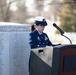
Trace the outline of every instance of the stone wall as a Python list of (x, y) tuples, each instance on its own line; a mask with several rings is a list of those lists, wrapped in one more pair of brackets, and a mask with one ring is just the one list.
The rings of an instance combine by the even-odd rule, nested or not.
[(3, 27), (1, 24), (0, 29), (0, 75), (29, 75), (28, 68), (28, 64), (29, 66), (28, 61), (29, 63), (30, 49), (31, 51), (29, 44), (29, 35), (30, 29), (28, 25), (23, 26), (25, 25), (18, 25), (14, 26), (16, 25), (10, 25), (12, 26), (8, 25), (7, 26), (3, 25)]

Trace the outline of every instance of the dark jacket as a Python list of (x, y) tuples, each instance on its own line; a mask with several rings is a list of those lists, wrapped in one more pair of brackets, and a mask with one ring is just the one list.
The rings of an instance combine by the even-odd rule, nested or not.
[(34, 30), (34, 31), (30, 33), (30, 42), (29, 43), (31, 48), (36, 48), (49, 46), (53, 46), (53, 45), (50, 41), (46, 33), (42, 32), (42, 34), (38, 34), (40, 33), (36, 30)]

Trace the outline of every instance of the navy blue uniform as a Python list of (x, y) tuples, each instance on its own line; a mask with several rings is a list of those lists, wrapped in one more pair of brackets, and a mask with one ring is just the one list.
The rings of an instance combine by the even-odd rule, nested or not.
[(50, 41), (46, 33), (42, 32), (40, 35), (39, 32), (36, 30), (34, 30), (34, 31), (30, 33), (30, 42), (29, 43), (31, 48), (36, 48), (49, 46), (53, 46), (53, 45)]

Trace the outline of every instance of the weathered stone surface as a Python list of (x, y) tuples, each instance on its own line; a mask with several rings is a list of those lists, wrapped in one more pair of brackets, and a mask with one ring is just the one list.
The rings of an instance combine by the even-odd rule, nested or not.
[(9, 26), (11, 25), (3, 26), (1, 24), (0, 29), (0, 75), (29, 75), (28, 68), (28, 64), (29, 66), (28, 61), (29, 63), (30, 49), (31, 51), (29, 44), (29, 35), (30, 29), (28, 25), (27, 26), (19, 25), (14, 26), (16, 25), (12, 26), (14, 25)]

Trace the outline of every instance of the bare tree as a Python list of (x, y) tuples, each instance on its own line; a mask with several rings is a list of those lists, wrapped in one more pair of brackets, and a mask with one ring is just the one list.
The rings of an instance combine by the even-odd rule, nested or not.
[(7, 0), (0, 0), (0, 21), (9, 22), (10, 21), (11, 13), (10, 7), (13, 2), (16, 2), (13, 0), (9, 0), (9, 3), (7, 3)]
[(6, 0), (0, 0), (0, 21), (4, 21), (5, 16), (6, 12), (6, 8), (7, 4), (6, 5)]
[(61, 0), (52, 0), (51, 4), (50, 2), (51, 8), (52, 11), (51, 11), (54, 18), (54, 21), (58, 21), (57, 20), (59, 13), (61, 13), (62, 7)]
[(41, 15), (42, 12), (44, 7), (44, 1), (46, 0), (34, 0), (34, 4), (35, 8), (38, 13), (38, 15)]
[[(8, 3), (7, 0), (0, 0), (0, 21), (7, 22), (11, 22), (9, 21), (14, 22), (18, 22), (22, 23), (25, 22), (26, 14), (27, 16), (26, 9), (26, 5), (25, 7), (26, 3), (25, 0), (8, 0)], [(10, 10), (10, 8), (12, 3), (16, 3), (17, 5), (17, 10), (15, 11)]]
[(14, 13), (13, 11), (12, 21), (15, 22), (21, 23), (25, 23), (25, 21), (28, 16), (27, 12), (26, 1), (24, 0), (21, 0), (17, 1), (16, 7), (17, 5), (17, 9)]

